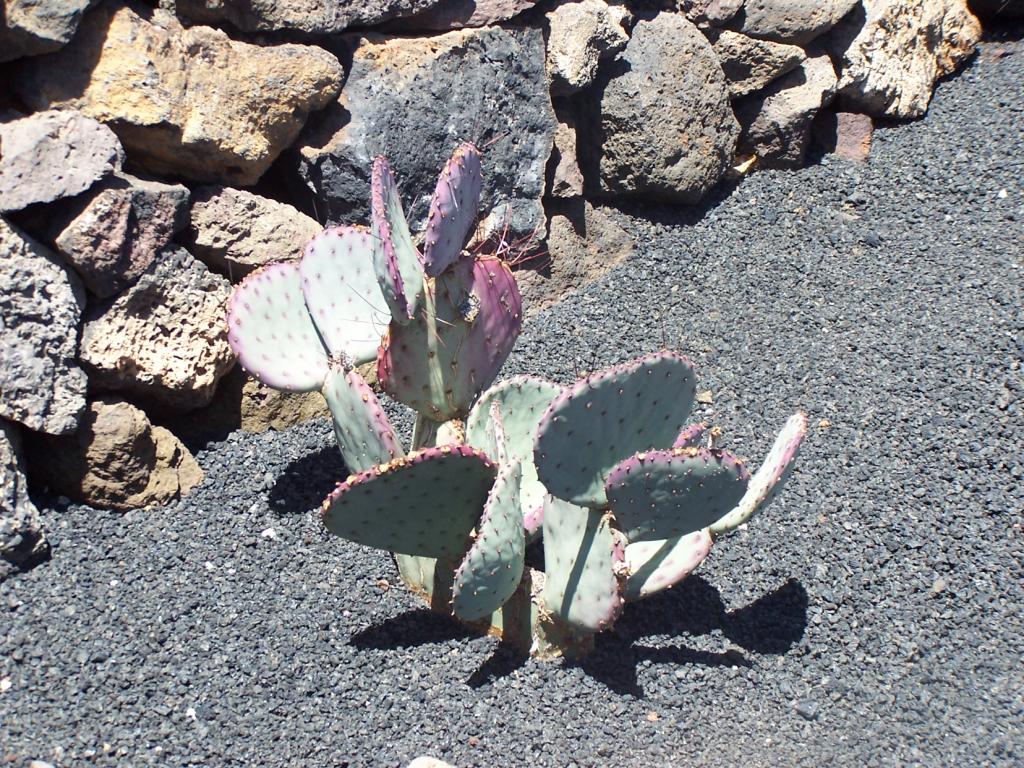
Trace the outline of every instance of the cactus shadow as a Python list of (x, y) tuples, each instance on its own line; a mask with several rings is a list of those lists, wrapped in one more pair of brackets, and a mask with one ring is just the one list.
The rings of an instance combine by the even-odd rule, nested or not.
[(750, 667), (752, 663), (743, 652), (733, 647), (722, 652), (700, 650), (683, 645), (647, 645), (644, 640), (651, 637), (679, 637), (723, 636), (746, 652), (777, 655), (785, 653), (802, 639), (807, 625), (808, 595), (798, 580), (791, 578), (775, 590), (736, 610), (727, 612), (719, 591), (700, 576), (691, 576), (675, 588), (629, 606), (611, 632), (597, 635), (594, 652), (574, 665), (618, 693), (644, 697), (635, 672), (642, 662), (683, 666), (722, 667)]
[(392, 650), (473, 638), (479, 635), (467, 629), (451, 618), (426, 608), (409, 611), (374, 624), (352, 635), (348, 644), (361, 649)]
[(324, 499), (335, 487), (337, 483), (345, 479), (349, 473), (336, 447), (330, 446), (295, 460), (289, 464), (279, 476), (269, 494), (268, 501), (271, 512), (281, 517), (304, 514), (310, 509), (318, 507)]

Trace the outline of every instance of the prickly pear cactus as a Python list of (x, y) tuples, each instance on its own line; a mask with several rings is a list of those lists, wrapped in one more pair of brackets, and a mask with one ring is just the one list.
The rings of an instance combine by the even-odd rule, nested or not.
[[(522, 329), (521, 298), (501, 242), (486, 251), (466, 252), (477, 217), (482, 178), (481, 152), (469, 143), (460, 145), (445, 165), (431, 202), (426, 231), (416, 239), (408, 228), (394, 171), (383, 157), (372, 168), (371, 227), (328, 228), (307, 245), (300, 259), (263, 267), (236, 287), (228, 306), (229, 341), (243, 366), (265, 384), (286, 391), (321, 391), (332, 413), (336, 439), (351, 475), (326, 498), (320, 511), (325, 529), (344, 539), (393, 553), (403, 581), (434, 608), (539, 657), (584, 654), (595, 634), (613, 625), (627, 604), (672, 587), (705, 561), (718, 539), (748, 522), (784, 486), (807, 430), (802, 413), (788, 420), (760, 469), (751, 477), (743, 461), (714, 445), (718, 430), (690, 421), (697, 376), (687, 358), (666, 350), (596, 372), (566, 386), (523, 375), (492, 384)], [(377, 395), (355, 368), (375, 360), (381, 390), (417, 412), (410, 453), (406, 452)], [(543, 571), (527, 566), (527, 549), (543, 538)]]

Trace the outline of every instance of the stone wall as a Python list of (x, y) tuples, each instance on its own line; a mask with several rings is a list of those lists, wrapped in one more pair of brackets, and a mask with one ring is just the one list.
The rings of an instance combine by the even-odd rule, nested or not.
[[(257, 4), (240, 0), (161, 0), (159, 6), (113, 0), (4, 0), (0, 26), (0, 385), (1, 575), (44, 554), (45, 542), (25, 482), (101, 507), (120, 508), (165, 504), (201, 481), (202, 472), (185, 446), (227, 429), (279, 427), (324, 413), (316, 398), (269, 392), (237, 371), (225, 337), (224, 304), (233, 283), (268, 261), (290, 258), (326, 223), (366, 222), (371, 158), (381, 152), (393, 159), (415, 230), (422, 224), (436, 173), (455, 145), (466, 138), (485, 148), (484, 212), (478, 233), (538, 234), (548, 250), (521, 275), (527, 301), (535, 310), (632, 253), (631, 242), (601, 209), (602, 203), (635, 199), (694, 206), (726, 175), (804, 164), (815, 132), (851, 160), (863, 159), (870, 145), (871, 118), (914, 118), (925, 114), (935, 83), (971, 56), (982, 30), (963, 0), (681, 0), (677, 3), (537, 0), (294, 0)], [(1020, 12), (1020, 2), (978, 6), (1006, 16)]]

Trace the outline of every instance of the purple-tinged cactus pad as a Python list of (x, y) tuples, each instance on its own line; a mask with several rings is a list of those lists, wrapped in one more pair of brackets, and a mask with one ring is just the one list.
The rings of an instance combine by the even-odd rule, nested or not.
[(493, 409), (497, 407), (504, 430), (505, 440), (504, 449), (511, 461), (519, 461), (523, 464), (522, 483), (520, 493), (525, 523), (535, 531), (539, 526), (546, 490), (537, 477), (537, 471), (533, 461), (533, 447), (540, 421), (550, 404), (564, 390), (562, 386), (539, 378), (520, 375), (499, 382), (483, 393), (470, 412), (466, 424), (467, 443), (483, 450), (492, 456), (496, 456), (497, 447), (493, 443)]
[(713, 536), (719, 536), (729, 532), (746, 522), (761, 508), (768, 504), (778, 493), (784, 485), (791, 473), (795, 458), (806, 434), (807, 420), (805, 413), (797, 413), (789, 418), (778, 435), (767, 457), (750, 481), (747, 491), (733, 510), (711, 524), (710, 529)]
[(518, 463), (505, 464), (499, 472), (484, 507), (483, 515), (477, 527), (476, 539), (454, 576), (453, 593), (453, 613), (463, 620), (473, 621), (487, 617), (508, 600), (515, 591), (523, 575), (525, 548), (525, 537), (520, 509), (519, 488), (521, 469)]
[(624, 550), (617, 540), (608, 518), (604, 513), (575, 505), (549, 495), (546, 500), (543, 524), (543, 533), (546, 577), (543, 595), (544, 609), (578, 629), (588, 632), (597, 632), (610, 626), (619, 615), (623, 605), (619, 570), (623, 568)]
[(629, 544), (625, 550), (625, 562), (628, 573), (623, 594), (627, 602), (635, 601), (672, 587), (684, 579), (706, 559), (712, 549), (713, 541), (707, 528), (684, 536), (666, 540), (645, 541)]
[(625, 458), (639, 452), (671, 445), (684, 425), (692, 407), (696, 378), (692, 365), (685, 357), (668, 351), (662, 351), (593, 374), (575, 383), (554, 400), (541, 422), (535, 445), (535, 462), (540, 480), (552, 494), (577, 504), (598, 508), (606, 505), (605, 481), (612, 468)]
[(322, 519), (329, 532), (360, 544), (407, 555), (452, 559), (462, 557), (469, 544), (470, 533), (480, 517), (496, 475), (496, 466), (484, 455), (467, 446), (446, 446), (416, 452), (352, 476), (333, 491), (322, 504)]
[(697, 447), (707, 432), (709, 426), (705, 423), (702, 422), (689, 425), (680, 432), (671, 448), (678, 448)]
[(446, 164), (439, 178), (430, 206), (424, 244), (423, 258), (425, 271), (430, 278), (438, 276), (459, 257), (470, 230), (476, 219), (482, 185), (480, 151), (472, 143), (464, 143), (458, 147)]
[(421, 309), (407, 325), (391, 322), (378, 356), (378, 378), (386, 392), (428, 418), (441, 422), (465, 416), (478, 394), (491, 383), (514, 344), (521, 328), (521, 298), (511, 273), (503, 262), (495, 258), (462, 259), (433, 282), (433, 292), (426, 295)]
[(747, 489), (749, 474), (741, 462), (726, 451), (697, 448), (684, 448), (635, 454), (617, 465), (609, 475), (606, 487), (607, 497), (618, 527), (630, 542), (671, 539), (703, 529), (720, 518), (737, 504)]
[(359, 373), (353, 370), (346, 372), (339, 367), (332, 367), (324, 384), (322, 391), (333, 417), (335, 435), (344, 460), (350, 472), (361, 472), (403, 456), (405, 452), (387, 416), (374, 393)]
[(408, 322), (415, 314), (421, 302), (424, 289), (424, 277), (420, 255), (412, 241), (393, 173), (386, 159), (379, 156), (374, 160), (371, 183), (371, 219), (375, 269), (380, 288), (394, 320), (401, 324)]
[(227, 316), (229, 343), (244, 368), (267, 386), (286, 391), (310, 391), (320, 389), (328, 371), (328, 355), (304, 303), (298, 264), (292, 262), (271, 264), (251, 274), (235, 288), (229, 300)]
[(339, 227), (326, 230), (312, 239), (307, 245), (299, 265), (305, 302), (317, 328), (331, 355), (342, 359), (349, 367), (374, 360), (383, 334), (390, 320), (390, 314), (379, 285), (374, 267), (373, 240), (367, 229), (357, 227)]

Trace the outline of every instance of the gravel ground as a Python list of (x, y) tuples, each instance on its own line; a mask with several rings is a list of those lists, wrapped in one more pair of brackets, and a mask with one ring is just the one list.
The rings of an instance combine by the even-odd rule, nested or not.
[(281, 434), (236, 435), (198, 455), (209, 476), (202, 487), (175, 508), (118, 515), (58, 504), (43, 511), (54, 546), (53, 560), (0, 586), (0, 755), (18, 766), (35, 757), (63, 765), (394, 766), (427, 752), (461, 766), (912, 766), (1024, 764), (1024, 701), (1021, 524), (1024, 490), (1022, 247), (1024, 243), (1024, 44), (990, 45), (964, 74), (942, 85), (926, 120), (880, 130), (866, 166), (830, 159), (799, 172), (755, 174), (699, 211), (649, 210), (614, 213), (639, 243), (636, 258), (531, 324), (508, 368), (569, 380), (574, 374), (667, 345), (682, 349), (696, 360), (714, 403), (706, 408), (739, 454), (760, 457), (788, 413), (806, 408), (814, 425), (789, 488), (767, 514), (720, 546), (696, 575), (670, 593), (635, 606), (581, 665), (526, 662), (424, 610), (401, 588), (389, 557), (327, 537), (310, 511), (343, 471), (326, 424), (316, 423)]

